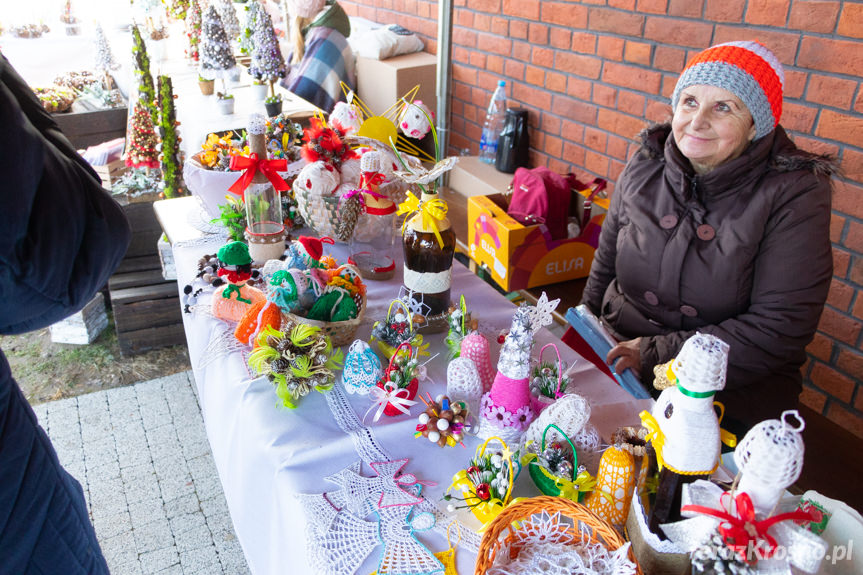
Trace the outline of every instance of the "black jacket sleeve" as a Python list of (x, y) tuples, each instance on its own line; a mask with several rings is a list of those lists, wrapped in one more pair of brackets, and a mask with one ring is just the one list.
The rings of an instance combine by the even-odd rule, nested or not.
[(101, 186), (98, 176), (78, 154), (30, 89), (5, 58), (0, 54), (0, 334), (21, 333), (49, 325), (81, 309), (105, 283), (124, 255), (130, 239), (128, 223), (120, 207)]

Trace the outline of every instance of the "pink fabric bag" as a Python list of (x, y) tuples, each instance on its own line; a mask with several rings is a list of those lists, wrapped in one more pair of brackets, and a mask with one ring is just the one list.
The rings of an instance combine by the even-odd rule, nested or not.
[(537, 167), (532, 169), (518, 168), (514, 175), (512, 185), (512, 195), (507, 213), (524, 225), (545, 224), (553, 240), (565, 239), (567, 235), (567, 219), (570, 212), (570, 205), (573, 187), (578, 189), (580, 184), (572, 174), (563, 176), (545, 167)]

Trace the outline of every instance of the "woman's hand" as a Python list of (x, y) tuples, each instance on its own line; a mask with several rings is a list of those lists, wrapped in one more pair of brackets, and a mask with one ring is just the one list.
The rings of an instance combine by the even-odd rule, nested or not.
[(614, 368), (617, 373), (621, 373), (628, 368), (632, 370), (636, 375), (640, 377), (641, 370), (640, 343), (641, 338), (634, 338), (636, 339), (621, 342), (611, 349), (606, 356), (606, 362), (610, 365), (614, 364), (615, 360), (619, 360)]

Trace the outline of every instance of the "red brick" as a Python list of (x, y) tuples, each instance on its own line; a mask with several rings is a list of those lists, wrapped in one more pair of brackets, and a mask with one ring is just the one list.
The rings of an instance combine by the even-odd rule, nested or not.
[(539, 20), (540, 16), (540, 0), (503, 0), (503, 14), (533, 21)]
[(508, 37), (513, 37), (510, 31), (510, 24), (511, 20), (506, 18), (498, 17), (492, 17), (490, 31), (494, 34), (499, 36)]
[(645, 25), (644, 38), (663, 43), (667, 42), (670, 38), (680, 45), (703, 49), (711, 45), (711, 36), (713, 32), (713, 25), (705, 22), (680, 19), (673, 19), (657, 17), (648, 17)]
[(499, 75), (503, 73), (503, 67), (505, 60), (509, 59), (497, 55), (493, 55), (489, 54), (487, 58), (487, 64), (486, 71), (494, 73)]
[(850, 109), (857, 86), (857, 82), (830, 76), (826, 76), (812, 73), (810, 77), (809, 86), (806, 95), (806, 100), (828, 106), (846, 109)]
[[(469, 4), (470, 8), (479, 12), (490, 13), (499, 13), (502, 7), (501, 0), (470, 0)], [(464, 6), (468, 6), (467, 1)]]
[(566, 94), (581, 100), (587, 101), (591, 101), (591, 92), (593, 84), (590, 80), (585, 80), (570, 76), (568, 79)]
[(819, 324), (818, 329), (828, 335), (849, 345), (856, 346), (863, 324), (853, 318), (844, 315), (836, 311), (829, 307), (825, 307), (822, 314)]
[(849, 220), (847, 232), (843, 246), (858, 253), (863, 253), (863, 224), (853, 220)]
[(566, 75), (553, 72), (547, 72), (545, 78), (545, 85), (546, 89), (556, 92), (560, 92), (562, 93), (566, 91), (567, 81)]
[(602, 74), (602, 81), (619, 86), (649, 93), (658, 93), (661, 83), (661, 75), (651, 70), (627, 65), (610, 62), (606, 62)]
[(598, 79), (602, 65), (602, 60), (595, 57), (568, 53), (558, 53), (556, 60), (556, 69), (562, 72), (574, 74), (592, 79)]
[(511, 38), (516, 39), (523, 40), (527, 39), (528, 29), (528, 23), (524, 21), (520, 20), (510, 20), (509, 23), (509, 34)]
[(567, 162), (561, 160), (556, 158), (549, 158), (547, 163), (547, 167), (551, 170), (558, 173), (566, 173), (570, 171)]
[(553, 115), (543, 113), (540, 117), (540, 124), (539, 126), (542, 131), (549, 135), (560, 135), (562, 122), (559, 118)]
[(823, 109), (820, 114), (815, 132), (815, 135), (826, 139), (835, 140), (859, 147), (863, 141), (863, 116), (843, 114), (831, 110)]
[(840, 400), (846, 403), (850, 403), (855, 386), (855, 382), (851, 379), (832, 368), (820, 362), (815, 362), (811, 374), (811, 380), (817, 387)]
[(634, 117), (614, 111), (601, 108), (598, 112), (596, 124), (599, 128), (603, 129), (623, 137), (632, 139), (645, 127), (645, 123), (643, 119)]
[(584, 145), (596, 152), (605, 152), (607, 143), (608, 136), (607, 133), (595, 128), (587, 127), (584, 134)]
[(807, 106), (785, 101), (783, 105), (781, 123), (786, 129), (806, 133), (810, 133), (814, 124), (816, 116), (818, 112), (818, 108)]
[(550, 33), (550, 44), (553, 48), (564, 49), (569, 49), (572, 42), (571, 40), (572, 34), (569, 30), (561, 28), (551, 28)]
[(679, 73), (684, 67), (686, 60), (686, 54), (685, 50), (660, 45), (656, 45), (654, 53), (654, 67), (662, 70)]
[(553, 24), (575, 29), (583, 29), (587, 28), (588, 18), (588, 7), (568, 2), (561, 2), (543, 1), (541, 4), (541, 21), (549, 24)]
[(668, 6), (668, 15), (673, 16), (680, 16), (684, 17), (697, 18), (701, 16), (703, 7), (703, 0), (670, 0)]
[[(469, 28), (473, 28), (474, 17), (475, 13), (472, 11), (461, 9), (455, 9), (454, 14), (454, 22), (455, 26), (465, 27)], [(526, 23), (525, 28), (526, 30)]]
[(853, 378), (858, 381), (863, 381), (863, 353), (857, 350), (853, 351), (844, 348), (840, 348), (838, 357), (836, 361), (836, 367)]
[(798, 0), (792, 4), (788, 28), (804, 31), (823, 33), (831, 33), (834, 29), (839, 11), (839, 2), (835, 1), (806, 1), (802, 2)]
[(453, 63), (452, 72), (452, 77), (454, 81), (463, 82), (472, 85), (476, 83), (477, 74), (475, 69), (465, 66), (459, 64)]
[(806, 347), (806, 352), (826, 363), (830, 363), (832, 360), (832, 356), (834, 345), (833, 340), (817, 331), (812, 342)]
[(844, 177), (860, 182), (863, 182), (863, 153), (848, 148), (844, 148), (842, 155), (841, 167)]
[(667, 8), (668, 0), (638, 0), (636, 7), (636, 11), (640, 12), (656, 14), (666, 14)]
[[(800, 37), (799, 33), (777, 32), (760, 29), (756, 33), (751, 28), (717, 25), (714, 33), (713, 44), (723, 43), (733, 41), (758, 39), (761, 43), (768, 47), (786, 67), (794, 64)], [(798, 66), (805, 67), (798, 62)]]
[(815, 388), (804, 385), (803, 389), (799, 397), (799, 402), (804, 405), (819, 413), (823, 412), (827, 397), (822, 393), (816, 390)]
[(679, 78), (679, 74), (673, 75), (663, 75), (662, 80), (662, 85), (661, 90), (659, 95), (665, 97), (670, 101), (671, 96)]
[(616, 108), (616, 102), (617, 90), (608, 86), (600, 84), (594, 84), (593, 88), (592, 101), (595, 103), (605, 107)]
[(513, 42), (513, 51), (512, 53), (513, 59), (524, 62), (530, 61), (533, 50), (531, 44), (527, 42)]
[(863, 415), (847, 408), (835, 402), (831, 402), (828, 408), (827, 415), (828, 419), (832, 420), (858, 437), (863, 438)]
[(525, 74), (526, 72), (526, 68), (525, 64), (515, 59), (507, 59), (504, 64), (504, 73), (509, 79), (517, 81), (526, 81), (531, 83)]
[(548, 109), (552, 104), (552, 95), (548, 92), (542, 89), (529, 86), (516, 84), (513, 88), (513, 98), (521, 102), (528, 102), (532, 105), (542, 109)]
[(623, 59), (624, 39), (608, 36), (599, 36), (597, 43), (597, 55), (606, 60), (620, 61)]
[(863, 42), (848, 40), (839, 40), (809, 36), (804, 36), (800, 44), (800, 49), (797, 61), (797, 66), (852, 76), (863, 76), (863, 58), (853, 57), (852, 54), (860, 54), (863, 49)]
[(532, 23), (529, 26), (529, 41), (534, 44), (544, 45), (548, 44), (549, 34), (549, 30), (548, 26), (542, 24)]
[(563, 159), (568, 162), (576, 166), (584, 166), (585, 162), (585, 150), (584, 148), (565, 141), (564, 146)]
[(856, 292), (854, 287), (834, 278), (831, 282), (831, 286), (828, 295), (827, 303), (843, 312), (851, 312), (851, 302)]
[(610, 163), (608, 177), (607, 179), (612, 182), (617, 180), (625, 167), (626, 163), (616, 160), (612, 160)]
[(840, 243), (847, 219), (835, 213), (831, 213), (830, 232), (830, 241), (833, 243)]
[(860, 90), (854, 105), (854, 110), (859, 113), (863, 113), (863, 90)]
[(839, 153), (839, 146), (835, 144), (803, 136), (799, 134), (793, 134), (793, 142), (800, 148), (807, 151), (818, 154), (824, 154), (833, 157), (838, 157)]
[(544, 87), (545, 83), (545, 71), (541, 68), (534, 66), (527, 66), (525, 69), (524, 81), (531, 85), (539, 87)]
[(534, 46), (531, 54), (530, 61), (535, 65), (551, 69), (554, 69), (554, 51), (547, 48), (543, 48), (538, 46)]
[(609, 135), (607, 139), (607, 146), (606, 150), (608, 155), (619, 160), (627, 160), (627, 149), (629, 144), (629, 140), (613, 135)]
[(854, 317), (863, 319), (863, 298), (859, 298), (855, 300), (853, 312), (852, 314)]
[(809, 74), (805, 72), (792, 70), (785, 68), (785, 82), (783, 91), (785, 100), (802, 98), (806, 85)]
[(854, 408), (859, 411), (863, 411), (863, 393), (857, 392), (854, 404)]
[(643, 95), (636, 93), (621, 90), (618, 94), (618, 98), (617, 109), (623, 112), (636, 116), (643, 117), (646, 99)]
[(575, 143), (583, 142), (583, 137), (585, 126), (579, 123), (570, 121), (562, 121), (561, 134), (564, 139)]
[(647, 43), (637, 42), (627, 40), (625, 43), (624, 54), (624, 60), (628, 62), (649, 66), (651, 61), (652, 45)]
[[(850, 252), (838, 249), (834, 246), (832, 250), (833, 254), (833, 261), (834, 277), (845, 278), (848, 274), (850, 268), (851, 258)], [(858, 315), (855, 310), (854, 316), (863, 318), (863, 314)], [(859, 301), (863, 304), (863, 297)]]
[(556, 114), (564, 118), (584, 123), (590, 125), (596, 125), (597, 108), (593, 105), (584, 103), (568, 97), (560, 95), (554, 95), (551, 108), (552, 113)]
[(610, 9), (593, 7), (589, 9), (588, 29), (594, 32), (606, 32), (628, 36), (641, 36), (644, 25), (645, 17), (637, 14), (631, 14)]
[[(856, 257), (852, 257), (848, 274), (848, 279), (852, 282), (863, 285), (863, 259)], [(855, 304), (855, 310), (854, 315), (857, 315), (857, 308)]]
[(790, 1), (788, 0), (749, 0), (748, 6), (746, 11), (745, 20), (746, 24), (755, 25), (774, 26), (785, 27)]
[(546, 135), (545, 140), (544, 151), (550, 155), (558, 157), (562, 154), (563, 148), (563, 139), (557, 137)]
[[(470, 51), (468, 63), (472, 66), (482, 69), (485, 69), (487, 56), (480, 52), (474, 51)], [(454, 52), (456, 57), (458, 54), (461, 50), (457, 48)]]
[(485, 33), (480, 33), (477, 38), (479, 48), (480, 47), (485, 51), (507, 57), (511, 56), (513, 42), (507, 38)]
[[(614, 8), (630, 11), (630, 12), (635, 10), (636, 0), (608, 0), (608, 5)], [(590, 3), (601, 4), (605, 2), (599, 1), (594, 1)]]
[(670, 104), (667, 102), (662, 102), (655, 100), (648, 100), (646, 105), (645, 118), (649, 121), (655, 123), (665, 123), (671, 121), (672, 114)]
[(588, 149), (585, 152), (584, 169), (596, 176), (605, 178), (608, 174), (609, 160), (605, 155), (600, 154)]
[(706, 20), (721, 22), (741, 22), (746, 0), (706, 0), (706, 4), (704, 16)]
[(863, 4), (846, 2), (839, 18), (837, 30), (838, 34), (856, 38), (863, 38)]
[(596, 51), (597, 39), (596, 35), (584, 32), (573, 32), (572, 35), (571, 49), (576, 52), (587, 54), (594, 54)]

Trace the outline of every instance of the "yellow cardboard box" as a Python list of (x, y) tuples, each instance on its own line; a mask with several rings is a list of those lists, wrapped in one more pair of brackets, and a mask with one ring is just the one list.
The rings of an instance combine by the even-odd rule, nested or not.
[[(595, 250), (598, 244), (599, 232), (609, 206), (608, 199), (594, 197), (590, 220), (578, 237), (553, 241), (544, 225), (524, 226), (506, 213), (506, 199), (501, 193), (486, 196), (473, 196), (468, 198), (468, 230), (470, 257), (477, 263), (485, 266), (496, 283), (508, 291), (536, 287), (586, 277), (589, 273)], [(583, 201), (590, 196), (591, 190), (573, 191), (573, 200), (580, 222), (583, 215)]]

